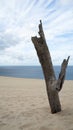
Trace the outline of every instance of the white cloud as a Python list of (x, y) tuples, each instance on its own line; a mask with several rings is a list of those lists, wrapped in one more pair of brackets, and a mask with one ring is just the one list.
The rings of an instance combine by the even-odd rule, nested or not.
[(73, 0), (60, 0), (61, 4), (64, 5), (69, 6), (73, 4)]
[[(24, 0), (10, 0), (12, 1), (6, 0), (0, 0), (0, 51), (0, 64), (5, 64), (12, 65), (16, 64), (17, 65), (38, 65), (39, 63), (33, 44), (31, 41), (31, 36), (33, 36), (37, 35), (38, 29), (39, 20), (42, 19), (43, 23), (43, 26), (47, 42), (50, 49), (54, 65), (55, 64), (60, 64), (60, 62), (62, 59), (67, 57), (67, 55), (71, 55), (71, 59), (73, 56), (72, 47), (73, 35), (72, 37), (73, 31), (73, 7), (72, 9), (73, 1), (71, 0), (61, 0), (57, 1), (53, 0), (42, 0), (36, 1), (38, 0), (31, 0), (33, 1), (27, 0), (25, 3)], [(73, 64), (73, 60), (70, 60), (70, 64)]]

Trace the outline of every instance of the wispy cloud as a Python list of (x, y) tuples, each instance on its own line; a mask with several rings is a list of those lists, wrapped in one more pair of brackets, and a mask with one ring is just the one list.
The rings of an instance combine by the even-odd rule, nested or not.
[(68, 56), (69, 55), (71, 56), (69, 64), (72, 65), (73, 63), (73, 54), (72, 50), (73, 46), (73, 0), (35, 0), (29, 1), (31, 0), (26, 0), (26, 2), (24, 2), (24, 0), (0, 0), (0, 65), (39, 65), (39, 62), (37, 57), (36, 52), (33, 45), (31, 41), (31, 36), (37, 35), (38, 29), (39, 20), (42, 19), (43, 25), (44, 30), (48, 46), (50, 49), (51, 54), (53, 62), (56, 65), (61, 64), (62, 60)]

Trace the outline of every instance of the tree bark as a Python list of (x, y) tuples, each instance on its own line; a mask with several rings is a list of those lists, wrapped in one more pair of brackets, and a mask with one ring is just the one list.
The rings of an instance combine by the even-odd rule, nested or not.
[(61, 67), (61, 71), (59, 75), (58, 80), (56, 86), (56, 90), (59, 91), (62, 89), (65, 77), (66, 73), (66, 70), (70, 56), (69, 55), (67, 59), (68, 60), (64, 59), (62, 64)]
[(46, 41), (45, 36), (44, 34), (41, 19), (40, 21), (39, 28), (39, 32), (38, 32), (40, 36), (41, 37), (37, 37), (37, 36), (31, 38), (32, 41), (37, 52), (38, 57), (41, 64), (45, 79), (47, 92), (48, 97), (51, 110), (51, 113), (56, 113), (61, 111), (61, 107), (58, 93), (61, 89), (64, 82), (65, 75), (66, 71), (67, 63), (68, 65), (69, 56), (67, 61), (66, 59), (65, 62), (67, 62), (63, 65), (62, 66), (61, 72), (60, 72), (58, 80), (56, 80), (55, 72), (54, 71), (52, 62), (50, 54)]

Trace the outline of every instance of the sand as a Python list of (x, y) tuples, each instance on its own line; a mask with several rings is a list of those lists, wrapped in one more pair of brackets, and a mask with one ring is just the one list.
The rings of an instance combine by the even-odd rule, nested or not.
[(62, 111), (56, 114), (51, 114), (49, 105), (47, 97), (46, 90), (45, 82), (44, 80), (30, 79), (11, 78), (5, 77), (0, 77), (0, 130), (73, 130), (73, 81), (65, 81), (62, 91), (60, 93), (60, 98), (62, 107)]

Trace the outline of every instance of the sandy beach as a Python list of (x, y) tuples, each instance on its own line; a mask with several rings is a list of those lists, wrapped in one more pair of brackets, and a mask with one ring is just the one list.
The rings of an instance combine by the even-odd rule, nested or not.
[(60, 98), (62, 107), (62, 111), (56, 114), (51, 114), (49, 105), (47, 97), (46, 90), (45, 82), (44, 80), (32, 79), (26, 79), (14, 78), (4, 77), (0, 77), (0, 130), (73, 130), (73, 81), (65, 81), (63, 88), (59, 95), (60, 95)]

